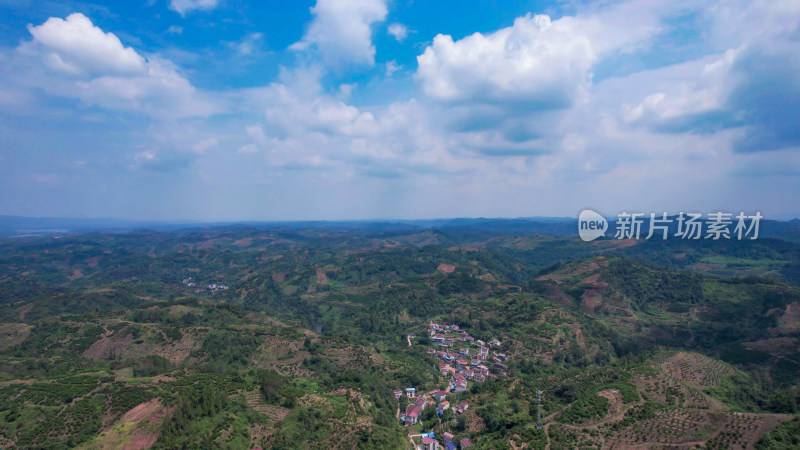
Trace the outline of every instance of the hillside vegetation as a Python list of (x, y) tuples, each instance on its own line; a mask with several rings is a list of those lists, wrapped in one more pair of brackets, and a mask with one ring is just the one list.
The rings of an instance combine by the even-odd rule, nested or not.
[[(785, 241), (709, 244), (598, 241), (591, 243), (549, 236), (514, 236), (469, 229), (428, 230), (307, 228), (271, 229), (237, 227), (169, 233), (142, 232), (27, 238), (0, 242), (0, 447), (39, 448), (407, 448), (420, 432), (451, 433), (481, 448), (615, 448), (648, 444), (721, 448), (793, 448), (800, 405), (800, 293), (793, 270), (800, 260), (799, 246)], [(450, 384), (427, 349), (434, 347), (427, 324), (453, 324), (479, 341), (499, 341), (490, 351), (504, 358), (485, 382), (470, 381), (465, 392), (447, 394), (451, 405), (468, 403), (462, 414), (425, 408), (417, 424), (405, 427), (400, 420), (412, 399), (394, 397), (393, 390), (414, 387), (421, 394), (445, 388)], [(537, 429), (536, 390), (543, 390), (544, 429)]]

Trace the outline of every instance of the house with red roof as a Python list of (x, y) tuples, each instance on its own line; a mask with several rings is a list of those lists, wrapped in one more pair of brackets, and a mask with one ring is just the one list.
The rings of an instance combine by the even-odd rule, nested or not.
[(408, 426), (416, 424), (418, 422), (419, 416), (422, 410), (420, 406), (415, 404), (408, 408), (403, 418), (404, 424)]
[(439, 445), (438, 441), (434, 438), (432, 438), (429, 436), (425, 435), (422, 439), (422, 449), (425, 450), (437, 450), (439, 449)]
[(456, 373), (451, 381), (453, 382), (451, 391), (455, 392), (464, 392), (467, 387), (467, 381), (465, 377), (461, 373)]

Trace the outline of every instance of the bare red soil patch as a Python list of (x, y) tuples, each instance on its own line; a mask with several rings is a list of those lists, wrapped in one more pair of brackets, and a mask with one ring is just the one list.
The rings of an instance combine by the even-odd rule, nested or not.
[(19, 320), (24, 322), (25, 316), (32, 308), (35, 304), (37, 302), (33, 302), (29, 304), (20, 309), (19, 316)]
[(153, 399), (149, 401), (138, 405), (124, 414), (120, 420), (121, 423), (132, 422), (139, 422), (150, 416), (160, 409), (161, 405), (159, 399)]
[(452, 273), (455, 271), (456, 267), (455, 265), (446, 264), (442, 263), (437, 267), (437, 271), (447, 274)]
[(232, 242), (232, 245), (239, 247), (247, 247), (251, 245), (252, 245), (253, 239), (251, 238), (244, 238)]
[(93, 268), (98, 266), (101, 257), (97, 256), (86, 259), (86, 263), (87, 267)]
[(324, 271), (323, 270), (318, 268), (316, 271), (316, 278), (317, 284), (327, 284), (328, 282), (327, 278)]
[(281, 272), (277, 273), (272, 273), (271, 278), (272, 276), (273, 281), (278, 282), (282, 282), (285, 280), (286, 274), (285, 272)]

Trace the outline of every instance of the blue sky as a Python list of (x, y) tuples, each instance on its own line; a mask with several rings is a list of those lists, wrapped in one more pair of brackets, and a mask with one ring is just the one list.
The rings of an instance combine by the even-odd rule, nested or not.
[(0, 214), (175, 220), (380, 219), (388, 218), (574, 216), (588, 206), (612, 215), (622, 211), (760, 211), (768, 218), (800, 217), (800, 3), (795, 0), (706, 0), (551, 1), (337, 0), (282, 2), (231, 0), (152, 0), (92, 3), (0, 0)]

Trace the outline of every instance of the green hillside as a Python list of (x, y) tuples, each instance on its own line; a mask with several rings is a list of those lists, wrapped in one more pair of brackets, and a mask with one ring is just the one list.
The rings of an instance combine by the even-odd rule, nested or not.
[[(649, 444), (727, 448), (751, 447), (778, 448), (792, 439), (793, 416), (800, 411), (800, 290), (781, 268), (797, 263), (795, 245), (776, 240), (745, 248), (705, 246), (690, 253), (685, 245), (623, 244), (609, 240), (588, 244), (565, 238), (494, 236), (481, 240), (473, 233), (414, 232), (410, 234), (310, 228), (293, 230), (225, 229), (178, 233), (97, 234), (8, 240), (0, 243), (0, 424), (0, 447), (30, 448), (409, 448), (421, 432), (450, 433), (480, 448), (615, 448)], [(478, 372), (478, 365), (459, 366), (458, 359), (477, 360), (481, 346), (487, 347), (486, 381), (466, 380), (464, 392), (456, 392), (454, 372)], [(392, 391), (411, 387), (431, 401), (413, 425), (402, 424), (416, 400)], [(747, 274), (697, 269), (697, 261), (746, 265)], [(431, 394), (440, 389), (453, 389), (445, 396), (451, 406), (439, 413)], [(536, 390), (542, 390), (544, 427), (538, 430)], [(437, 337), (428, 332), (431, 323), (449, 326)], [(455, 353), (452, 362), (430, 353), (428, 349)], [(678, 251), (691, 261), (675, 263)], [(453, 340), (453, 347), (437, 346), (441, 340)]]

